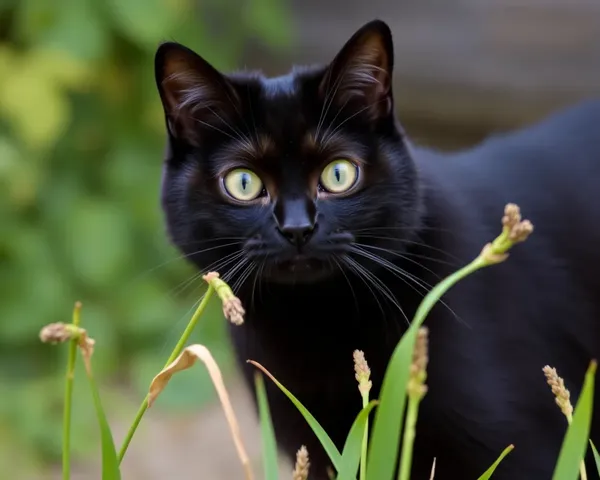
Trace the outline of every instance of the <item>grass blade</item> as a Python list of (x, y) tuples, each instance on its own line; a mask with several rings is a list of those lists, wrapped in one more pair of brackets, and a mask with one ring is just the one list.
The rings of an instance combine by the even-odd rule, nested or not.
[(418, 332), (429, 312), (440, 298), (456, 283), (470, 274), (487, 265), (482, 257), (478, 257), (470, 263), (443, 280), (432, 289), (422, 301), (409, 328), (405, 333), (396, 347), (392, 355), (385, 373), (380, 395), (380, 403), (375, 416), (367, 465), (367, 480), (391, 480), (395, 472), (406, 401), (406, 391), (414, 347)]
[(514, 449), (514, 445), (509, 445), (500, 455), (494, 463), (477, 479), (480, 480), (489, 480), (496, 469), (503, 459)]
[(255, 374), (255, 383), (260, 422), (262, 442), (263, 460), (265, 476), (265, 480), (278, 480), (278, 470), (277, 451), (275, 435), (270, 413), (264, 380), (261, 373), (257, 371)]
[(589, 437), (593, 404), (595, 376), (597, 364), (595, 360), (590, 363), (586, 373), (583, 387), (581, 392), (573, 415), (573, 419), (567, 430), (553, 476), (553, 480), (578, 480), (581, 463), (584, 457)]
[(424, 298), (418, 308), (409, 328), (398, 343), (392, 355), (385, 373), (380, 394), (380, 403), (375, 416), (372, 437), (367, 464), (367, 480), (392, 480), (396, 466), (406, 400), (406, 390), (412, 356), (418, 332), (428, 314), (441, 297), (456, 283), (480, 269), (503, 262), (508, 258), (508, 251), (516, 244), (525, 241), (533, 230), (533, 225), (527, 220), (522, 220), (518, 205), (507, 203), (502, 221), (502, 232), (494, 241), (485, 245), (479, 255), (472, 261), (437, 284)]
[(590, 438), (590, 444), (593, 454), (594, 459), (595, 461), (596, 469), (599, 475), (600, 475), (600, 456), (594, 444)]
[(264, 367), (257, 362), (248, 359), (248, 363), (250, 363), (261, 370), (290, 400), (296, 407), (303, 416), (319, 440), (337, 472), (340, 470), (342, 457), (339, 451), (324, 429), (314, 417), (289, 390), (288, 390)]
[(121, 478), (118, 459), (115, 446), (112, 435), (102, 404), (99, 392), (93, 376), (88, 370), (88, 377), (91, 390), (96, 413), (97, 421), (100, 428), (102, 455), (102, 480), (120, 480)]
[(369, 415), (371, 411), (378, 402), (375, 399), (360, 411), (355, 420), (346, 439), (342, 454), (342, 458), (337, 480), (355, 480), (357, 471), (360, 463), (363, 438)]
[[(199, 320), (202, 317), (215, 289), (210, 284), (201, 301), (168, 359), (165, 366), (169, 365), (180, 355), (189, 339)], [(149, 406), (150, 399), (146, 396), (139, 408), (135, 418), (124, 439), (119, 452), (119, 462), (122, 461), (134, 435), (145, 413)]]
[(148, 396), (148, 405), (151, 406), (159, 395), (165, 389), (173, 375), (181, 371), (186, 370), (195, 365), (196, 361), (200, 360), (206, 368), (217, 393), (227, 421), (236, 450), (244, 471), (246, 480), (253, 480), (254, 476), (252, 471), (250, 459), (243, 442), (238, 420), (236, 416), (220, 370), (211, 353), (204, 345), (196, 344), (187, 347), (180, 353), (178, 357), (155, 376), (150, 385)]
[[(69, 346), (65, 384), (65, 399), (63, 415), (63, 434), (62, 457), (63, 480), (70, 480), (70, 451), (71, 415), (74, 377), (75, 373), (75, 367), (77, 355), (78, 341), (78, 337), (73, 337), (70, 341)], [(73, 321), (72, 323), (75, 327), (79, 327), (81, 316), (81, 302), (76, 302), (73, 312)]]

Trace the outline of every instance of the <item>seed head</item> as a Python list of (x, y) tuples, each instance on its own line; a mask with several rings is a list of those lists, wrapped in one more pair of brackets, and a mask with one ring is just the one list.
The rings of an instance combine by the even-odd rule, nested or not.
[(534, 230), (532, 223), (528, 220), (522, 220), (520, 209), (516, 204), (509, 203), (505, 207), (504, 214), (502, 218), (503, 229), (501, 234), (492, 242), (485, 245), (479, 256), (489, 265), (500, 263), (508, 258), (508, 250), (518, 243), (524, 242)]
[(508, 232), (508, 238), (513, 244), (525, 241), (529, 235), (533, 232), (533, 224), (528, 220), (522, 220), (520, 209), (516, 204), (510, 203), (505, 206), (504, 214), (502, 221), (503, 228)]
[(245, 311), (239, 298), (235, 296), (232, 290), (226, 282), (222, 280), (217, 272), (210, 272), (202, 277), (203, 279), (212, 286), (222, 302), (223, 313), (226, 318), (235, 325), (242, 325), (244, 322)]
[(53, 344), (66, 342), (71, 339), (73, 334), (72, 331), (67, 328), (67, 324), (59, 322), (60, 323), (52, 323), (47, 325), (43, 327), (39, 334), (40, 340), (44, 343), (49, 343)]
[(310, 464), (309, 460), (308, 451), (304, 445), (297, 451), (295, 467), (293, 473), (293, 480), (307, 480), (308, 478)]
[(372, 382), (370, 381), (370, 377), (371, 371), (364, 356), (364, 352), (360, 350), (355, 350), (353, 353), (354, 365), (355, 373), (355, 377), (358, 383), (359, 390), (363, 395), (368, 394), (372, 386)]
[(565, 386), (564, 381), (558, 374), (555, 368), (546, 365), (543, 370), (545, 376), (548, 384), (551, 388), (553, 394), (554, 394), (556, 403), (569, 422), (572, 420), (573, 407), (570, 401), (570, 392)]
[(413, 359), (410, 370), (410, 375), (407, 389), (409, 395), (421, 398), (424, 396), (427, 391), (427, 386), (424, 384), (427, 376), (426, 370), (428, 363), (428, 327), (421, 327), (418, 332), (413, 353)]

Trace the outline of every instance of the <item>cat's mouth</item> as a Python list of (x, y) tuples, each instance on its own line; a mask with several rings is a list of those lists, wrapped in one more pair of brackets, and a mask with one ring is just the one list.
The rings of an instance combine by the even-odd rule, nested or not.
[(307, 255), (298, 254), (292, 258), (278, 263), (277, 267), (282, 270), (299, 273), (313, 271), (317, 270), (323, 267), (323, 262), (319, 260), (305, 256)]
[(326, 261), (302, 254), (297, 254), (292, 257), (275, 263), (271, 269), (269, 269), (267, 274), (273, 281), (284, 283), (300, 283), (313, 282), (327, 276), (332, 271), (329, 265)]
[(287, 243), (273, 245), (267, 242), (259, 236), (249, 239), (245, 244), (245, 251), (248, 259), (262, 265), (259, 269), (259, 275), (267, 280), (277, 283), (308, 283), (323, 280), (339, 269), (339, 260), (335, 259), (347, 250), (354, 237), (346, 232), (337, 232), (320, 239), (312, 239), (312, 243), (301, 248), (293, 247)]

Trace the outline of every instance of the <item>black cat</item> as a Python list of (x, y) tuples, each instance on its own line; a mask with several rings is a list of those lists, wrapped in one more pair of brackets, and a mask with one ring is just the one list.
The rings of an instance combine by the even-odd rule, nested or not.
[[(253, 377), (245, 359), (260, 361), (309, 408), (340, 448), (361, 405), (353, 373), (352, 350), (363, 349), (373, 373), (375, 399), (389, 356), (423, 296), (432, 284), (476, 256), (484, 244), (496, 237), (505, 203), (516, 202), (537, 227), (531, 239), (517, 247), (506, 263), (477, 273), (451, 290), (429, 316), (430, 339), (429, 390), (420, 409), (412, 479), (428, 479), (432, 461), (437, 457), (436, 480), (476, 479), (509, 443), (516, 447), (494, 476), (498, 480), (550, 480), (567, 424), (541, 374), (545, 364), (557, 367), (576, 401), (589, 360), (600, 357), (600, 124), (600, 101), (579, 105), (521, 132), (497, 136), (472, 149), (448, 155), (412, 146), (396, 119), (392, 92), (393, 44), (389, 28), (379, 20), (361, 27), (327, 67), (295, 69), (287, 75), (268, 79), (257, 73), (221, 74), (188, 48), (172, 42), (161, 45), (156, 56), (156, 78), (166, 115), (168, 142), (162, 193), (168, 231), (174, 244), (202, 270), (217, 270), (233, 284), (248, 311), (245, 325), (231, 329), (235, 351), (249, 383)], [(296, 408), (270, 384), (268, 390), (279, 446), (291, 456), (303, 443), (310, 451), (312, 479), (327, 479), (328, 459)], [(591, 436), (600, 442), (600, 415), (594, 417)]]

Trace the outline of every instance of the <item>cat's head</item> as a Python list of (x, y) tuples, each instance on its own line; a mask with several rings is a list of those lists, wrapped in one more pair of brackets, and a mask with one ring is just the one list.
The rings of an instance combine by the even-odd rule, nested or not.
[(323, 67), (296, 69), (284, 76), (268, 79), (257, 73), (222, 74), (191, 50), (174, 42), (161, 45), (156, 54), (156, 80), (165, 112), (169, 140), (164, 170), (162, 195), (168, 230), (174, 244), (203, 270), (217, 270), (231, 280), (250, 272), (279, 283), (316, 281), (340, 272), (340, 268), (356, 269), (369, 257), (356, 251), (378, 254), (369, 248), (385, 245), (385, 237), (405, 238), (418, 218), (418, 189), (415, 170), (394, 113), (392, 89), (393, 47), (391, 33), (385, 22), (373, 21), (358, 29), (329, 65)]

